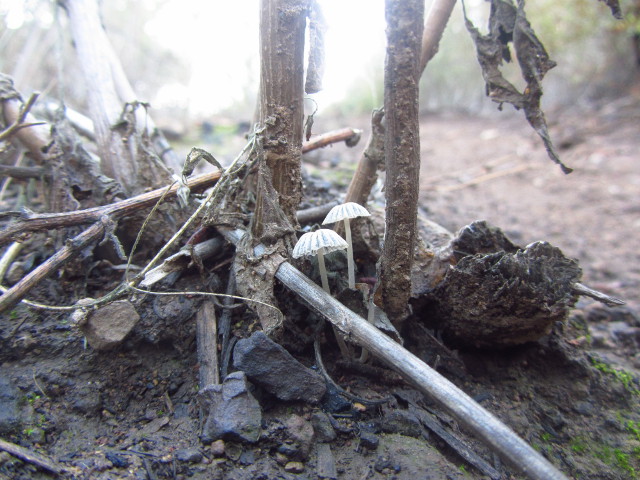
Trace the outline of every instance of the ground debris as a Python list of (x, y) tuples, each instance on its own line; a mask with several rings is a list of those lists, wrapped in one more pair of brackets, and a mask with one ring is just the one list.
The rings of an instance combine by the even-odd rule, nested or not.
[(561, 250), (545, 242), (536, 242), (523, 249), (517, 249), (500, 231), (481, 221), (462, 229), (459, 235), (451, 242), (459, 260), (457, 265), (451, 267), (442, 281), (427, 295), (430, 299), (426, 308), (429, 327), (441, 330), (445, 338), (458, 345), (487, 347), (516, 345), (535, 340), (548, 333), (555, 322), (564, 319), (577, 300), (572, 285), (579, 281), (582, 273), (577, 261), (564, 256)]

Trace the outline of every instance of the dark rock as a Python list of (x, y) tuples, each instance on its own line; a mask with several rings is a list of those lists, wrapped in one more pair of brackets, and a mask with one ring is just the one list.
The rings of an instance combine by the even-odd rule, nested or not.
[(8, 378), (0, 376), (0, 434), (7, 435), (14, 433), (20, 430), (22, 422), (21, 417), (21, 412), (19, 406), (19, 400), (21, 395), (19, 390)]
[(234, 350), (234, 366), (245, 373), (250, 380), (283, 401), (302, 400), (312, 403), (318, 403), (326, 391), (325, 382), (321, 375), (306, 367), (296, 360), (281, 346), (267, 337), (263, 332), (259, 331), (252, 334), (249, 338), (238, 341)]
[(345, 399), (333, 385), (329, 384), (326, 388), (326, 394), (323, 399), (322, 406), (323, 410), (332, 413), (339, 413), (344, 412), (350, 410), (352, 406), (351, 402)]
[(239, 463), (243, 465), (251, 465), (255, 463), (255, 451), (252, 449), (248, 449), (243, 451), (238, 460)]
[(585, 416), (593, 416), (596, 412), (594, 405), (588, 401), (579, 401), (574, 404), (573, 409), (578, 413)]
[(416, 438), (420, 438), (424, 430), (418, 418), (411, 413), (405, 410), (394, 410), (383, 417), (382, 426), (383, 431), (387, 433), (395, 433)]
[(372, 433), (365, 431), (360, 431), (359, 445), (360, 449), (365, 449), (370, 451), (372, 450), (376, 450), (379, 444), (379, 440), (378, 436)]
[(198, 393), (198, 401), (204, 413), (206, 420), (202, 430), (201, 438), (204, 444), (220, 439), (226, 439), (251, 442), (255, 442), (260, 438), (262, 417), (260, 407), (257, 401), (248, 390), (246, 378), (243, 372), (234, 372), (226, 377), (222, 385), (209, 385)]
[(317, 442), (330, 442), (334, 440), (337, 436), (335, 431), (328, 416), (324, 412), (318, 411), (313, 414), (311, 418), (311, 423), (313, 427), (315, 434)]
[(203, 457), (202, 453), (196, 448), (186, 448), (180, 449), (175, 451), (175, 456), (177, 460), (184, 462), (194, 463), (198, 463), (202, 461)]
[(90, 383), (92, 384), (85, 385), (74, 391), (72, 397), (71, 405), (74, 410), (87, 415), (94, 415), (102, 409), (103, 401), (99, 385), (95, 383)]
[(130, 463), (126, 456), (115, 453), (116, 452), (107, 451), (105, 454), (106, 459), (110, 461), (115, 468), (124, 468), (128, 467)]

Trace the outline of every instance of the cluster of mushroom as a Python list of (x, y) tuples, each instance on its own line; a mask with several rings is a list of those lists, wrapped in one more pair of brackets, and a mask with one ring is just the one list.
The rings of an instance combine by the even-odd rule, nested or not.
[(324, 254), (339, 250), (347, 250), (348, 274), (348, 284), (351, 289), (355, 289), (355, 269), (350, 224), (350, 219), (365, 216), (371, 215), (363, 206), (353, 202), (348, 202), (332, 208), (323, 221), (323, 225), (344, 221), (346, 241), (331, 229), (322, 229), (306, 233), (300, 238), (295, 247), (292, 254), (295, 259), (304, 256), (317, 256), (323, 290), (330, 294), (326, 268), (324, 260)]

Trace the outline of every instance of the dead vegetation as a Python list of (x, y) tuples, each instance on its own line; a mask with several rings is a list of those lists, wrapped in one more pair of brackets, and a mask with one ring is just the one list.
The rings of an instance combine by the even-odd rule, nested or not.
[[(315, 264), (290, 259), (300, 231), (320, 222), (335, 199), (309, 198), (316, 210), (298, 211), (303, 196), (302, 153), (332, 142), (358, 140), (356, 129), (340, 130), (303, 143), (304, 30), (309, 16), (313, 33), (306, 94), (319, 90), (323, 22), (316, 2), (293, 0), (264, 1), (261, 10), (261, 88), (255, 126), (234, 162), (223, 168), (209, 151), (193, 148), (180, 175), (170, 173), (176, 157), (131, 89), (100, 25), (95, 2), (68, 0), (59, 3), (67, 12), (86, 82), (91, 85), (90, 113), (95, 133), (95, 154), (85, 147), (60, 110), (51, 124), (36, 120), (31, 113), (36, 97), (24, 102), (8, 76), (2, 76), (3, 156), (29, 154), (34, 166), (4, 165), (3, 172), (14, 180), (37, 179), (41, 184), (40, 214), (17, 202), (4, 215), (0, 244), (7, 245), (1, 279), (25, 247), (42, 255), (56, 252), (35, 266), (22, 262), (25, 273), (2, 292), (0, 311), (9, 314), (20, 301), (36, 311), (75, 311), (74, 324), (95, 351), (117, 350), (130, 341), (171, 342), (189, 347), (179, 325), (194, 316), (198, 369), (199, 439), (206, 445), (225, 440), (229, 459), (235, 443), (277, 442), (278, 432), (262, 432), (262, 410), (247, 380), (282, 400), (317, 404), (321, 398), (346, 399), (357, 409), (406, 406), (420, 430), (429, 429), (470, 464), (492, 479), (510, 475), (497, 460), (492, 466), (441, 424), (455, 421), (515, 469), (531, 479), (564, 478), (564, 465), (547, 457), (436, 370), (441, 361), (454, 370), (460, 359), (451, 347), (505, 348), (537, 342), (588, 377), (586, 365), (573, 358), (560, 327), (581, 294), (615, 306), (624, 302), (582, 284), (580, 267), (551, 244), (540, 242), (520, 248), (486, 223), (474, 223), (455, 235), (418, 217), (420, 151), (417, 84), (451, 13), (452, 2), (436, 2), (423, 22), (423, 2), (387, 1), (388, 39), (384, 109), (373, 112), (370, 138), (345, 199), (365, 205), (380, 169), (386, 168), (385, 213), (354, 225), (353, 240), (360, 282), (353, 285), (338, 277), (323, 280), (324, 290), (313, 281)], [(488, 36), (480, 36), (469, 23), (491, 99), (519, 107), (542, 140), (551, 159), (569, 173), (554, 150), (540, 106), (542, 76), (553, 66), (525, 17), (524, 4), (494, 1)], [(320, 346), (338, 345), (347, 367), (375, 373), (389, 366), (416, 389), (369, 399), (343, 389), (323, 366)], [(265, 364), (284, 369), (279, 377), (299, 368), (309, 376), (309, 369), (276, 343), (281, 341), (300, 357), (312, 349), (320, 374), (307, 382), (320, 380), (320, 396), (283, 396), (284, 387), (267, 382), (264, 373), (250, 373), (259, 360), (243, 366), (240, 357), (261, 347), (279, 357), (274, 361), (264, 352)], [(309, 456), (312, 440), (303, 440), (306, 424), (285, 427), (300, 448), (292, 453), (277, 449), (285, 471), (295, 473)], [(67, 468), (6, 441), (3, 450), (58, 475), (81, 476), (77, 466)], [(501, 77), (499, 69), (512, 43), (528, 88), (521, 93)], [(403, 346), (404, 333), (420, 331), (421, 349), (439, 350), (433, 366)], [(56, 296), (46, 292), (44, 279), (57, 275), (73, 293)], [(87, 270), (107, 269), (110, 278), (104, 285), (89, 286)], [(188, 178), (202, 159), (214, 166), (215, 172)], [(360, 446), (375, 451), (378, 439), (359, 435)], [(142, 441), (130, 436), (120, 447), (121, 453)], [(334, 255), (329, 264), (339, 271), (341, 259)], [(27, 300), (31, 293), (55, 303)], [(174, 410), (172, 398), (165, 392), (168, 410)], [(37, 249), (42, 238), (50, 238), (44, 249)], [(323, 327), (327, 321), (334, 326), (333, 335)], [(527, 362), (536, 354), (525, 347)], [(139, 459), (147, 474), (154, 470)], [(318, 273), (327, 275), (323, 259)], [(443, 335), (444, 343), (425, 326)], [(195, 203), (193, 195), (208, 189)], [(183, 275), (191, 267), (197, 275)]]

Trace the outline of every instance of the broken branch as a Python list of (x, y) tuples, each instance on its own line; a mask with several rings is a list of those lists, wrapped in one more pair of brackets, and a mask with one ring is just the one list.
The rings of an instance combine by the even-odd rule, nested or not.
[(350, 147), (354, 146), (359, 142), (362, 131), (358, 129), (348, 128), (338, 129), (340, 130), (331, 131), (317, 136), (302, 145), (302, 153), (306, 153), (326, 146), (335, 143), (343, 141)]

